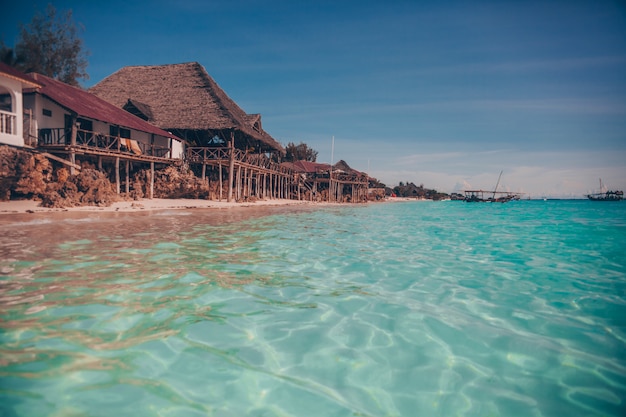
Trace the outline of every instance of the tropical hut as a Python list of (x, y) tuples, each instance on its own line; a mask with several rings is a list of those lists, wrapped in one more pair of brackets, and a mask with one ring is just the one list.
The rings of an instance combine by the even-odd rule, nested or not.
[(345, 161), (341, 160), (332, 166), (330, 164), (305, 161), (304, 160), (292, 162), (283, 162), (283, 166), (293, 171), (294, 179), (294, 183), (297, 184), (297, 192), (300, 199), (303, 194), (305, 199), (316, 201), (324, 200), (338, 202), (361, 202), (367, 200), (369, 184), (369, 176), (366, 174), (351, 168)]
[(188, 141), (186, 161), (200, 171), (203, 181), (207, 175), (207, 167), (213, 172), (210, 178), (217, 179), (220, 199), (222, 198), (224, 180), (228, 181), (227, 199), (244, 199), (252, 196), (288, 198), (291, 173), (273, 161), (275, 154), (284, 155), (285, 149), (263, 129), (260, 114), (247, 114), (229, 97), (209, 75), (203, 66), (196, 62), (154, 66), (134, 66), (124, 67), (91, 88), (90, 92), (147, 121)]
[(322, 201), (328, 199), (328, 181), (330, 169), (330, 164), (312, 162), (310, 161), (300, 160), (292, 162), (284, 162), (280, 165), (293, 173), (293, 182), (295, 185), (297, 198), (313, 201)]

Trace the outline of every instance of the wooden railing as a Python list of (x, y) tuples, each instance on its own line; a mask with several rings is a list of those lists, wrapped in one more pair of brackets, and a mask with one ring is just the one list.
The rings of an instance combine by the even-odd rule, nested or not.
[(63, 129), (59, 129), (45, 128), (43, 129), (39, 129), (38, 138), (38, 143), (40, 146), (53, 145), (64, 145), (69, 144), (70, 140), (65, 135), (66, 131)]
[(0, 133), (9, 134), (17, 134), (16, 124), (17, 120), (15, 114), (0, 110)]
[(187, 150), (187, 158), (189, 162), (201, 163), (204, 161), (229, 160), (229, 148), (225, 147), (216, 148), (202, 147), (188, 147)]
[[(231, 149), (227, 147), (189, 147), (187, 150), (187, 161), (193, 163), (209, 163), (219, 161), (229, 161), (230, 153)], [(234, 149), (234, 158), (237, 163), (242, 163), (288, 175), (292, 174), (292, 170), (284, 167), (273, 161), (264, 154), (254, 154), (246, 152), (240, 149)]]
[[(159, 147), (133, 140), (131, 143), (127, 139), (95, 132), (78, 129), (76, 137), (76, 146), (87, 147), (96, 150), (100, 150), (115, 153), (127, 153), (141, 155), (153, 156), (167, 159), (170, 149), (166, 147)], [(43, 147), (50, 146), (69, 146), (71, 142), (69, 130), (58, 128), (39, 129), (38, 144)]]

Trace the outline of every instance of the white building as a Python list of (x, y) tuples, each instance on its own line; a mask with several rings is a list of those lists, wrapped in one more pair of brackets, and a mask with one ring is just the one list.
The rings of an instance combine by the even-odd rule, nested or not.
[[(0, 144), (4, 144), (21, 147), (25, 147), (24, 134), (24, 123), (23, 90), (26, 88), (37, 88), (41, 86), (35, 80), (28, 76), (3, 63), (0, 63)], [(26, 126), (30, 126), (29, 122)], [(30, 132), (27, 132), (27, 137)]]

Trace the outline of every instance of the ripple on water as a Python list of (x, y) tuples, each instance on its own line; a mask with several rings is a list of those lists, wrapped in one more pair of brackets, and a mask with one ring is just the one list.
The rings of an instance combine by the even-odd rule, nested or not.
[(626, 244), (624, 205), (597, 206), (586, 202), (518, 202), (507, 205), (471, 205), (451, 203), (405, 203), (307, 210), (270, 210), (254, 217), (220, 211), (178, 211), (68, 219), (76, 224), (89, 223), (89, 227), (59, 228), (59, 218), (18, 225), (0, 225), (7, 238), (0, 241), (0, 298), (0, 415), (154, 415), (173, 416), (310, 415), (415, 416), (622, 416), (626, 397), (626, 301), (626, 263), (621, 254)]

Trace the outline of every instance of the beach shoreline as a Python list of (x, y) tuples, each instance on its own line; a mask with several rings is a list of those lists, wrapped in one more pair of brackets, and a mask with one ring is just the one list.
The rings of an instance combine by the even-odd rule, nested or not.
[[(91, 206), (93, 205), (58, 208), (48, 208), (40, 206), (40, 201), (30, 199), (18, 200), (0, 201), (0, 223), (7, 223), (22, 220), (24, 216), (35, 215), (38, 216), (72, 214), (78, 215), (82, 214), (132, 213), (151, 212), (171, 210), (221, 210), (238, 209), (261, 210), (269, 208), (289, 207), (316, 208), (339, 206), (348, 206), (352, 204), (327, 202), (316, 202), (304, 200), (276, 199), (258, 200), (246, 202), (235, 202), (195, 199), (162, 199), (158, 198), (150, 199), (144, 199), (119, 201), (107, 206)], [(410, 198), (391, 198), (379, 201), (355, 204), (357, 206), (393, 202), (422, 201)]]
[(0, 201), (0, 215), (5, 215), (25, 213), (79, 212), (130, 212), (156, 210), (189, 209), (224, 209), (246, 207), (257, 207), (302, 205), (323, 206), (337, 204), (332, 203), (279, 199), (257, 200), (253, 202), (232, 202), (211, 200), (193, 199), (163, 199), (155, 198), (153, 199), (144, 199), (115, 202), (109, 206), (82, 206), (58, 208), (51, 208), (41, 207), (39, 201), (33, 200), (20, 200)]

